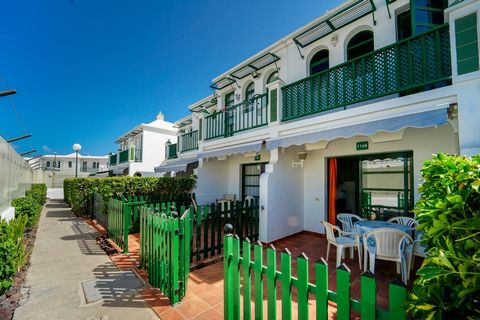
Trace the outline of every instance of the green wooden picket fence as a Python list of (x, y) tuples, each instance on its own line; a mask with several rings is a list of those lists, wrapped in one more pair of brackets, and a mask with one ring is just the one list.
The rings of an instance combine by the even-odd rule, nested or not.
[(160, 205), (174, 199), (181, 205), (190, 205), (190, 195), (184, 194), (175, 196), (167, 195), (158, 195), (157, 197), (139, 196), (130, 196), (121, 200), (115, 199), (110, 199), (108, 203), (108, 213), (107, 226), (109, 237), (122, 249), (124, 253), (128, 253), (128, 234), (139, 232), (140, 221), (139, 217), (140, 207), (144, 205)]
[(230, 203), (230, 207), (224, 206), (223, 210), (221, 204), (199, 205), (193, 217), (193, 230), (192, 253), (191, 257), (192, 261), (199, 261), (222, 255), (223, 245), (223, 229), (225, 224), (232, 224), (236, 233), (241, 239), (248, 238), (254, 241), (258, 240), (259, 228), (259, 207), (257, 199), (248, 203), (244, 203), (240, 201)]
[[(288, 248), (281, 253), (280, 271), (277, 270), (277, 253), (273, 247), (267, 248), (266, 257), (266, 265), (263, 264), (263, 248), (261, 244), (253, 244), (253, 261), (251, 257), (252, 244), (246, 238), (243, 242), (243, 250), (239, 249), (242, 241), (236, 235), (224, 235), (224, 319), (240, 319), (241, 311), (239, 306), (243, 295), (243, 319), (263, 319), (265, 313), (268, 319), (276, 319), (279, 314), (283, 320), (292, 319), (292, 291), (295, 287), (297, 293), (298, 319), (309, 319), (309, 294), (315, 296), (316, 319), (328, 319), (328, 301), (338, 304), (336, 315), (338, 320), (345, 320), (350, 319), (352, 310), (360, 314), (362, 320), (385, 319), (397, 320), (406, 319), (407, 315), (403, 308), (407, 295), (407, 290), (401, 281), (395, 281), (389, 284), (389, 310), (385, 309), (376, 306), (376, 281), (374, 276), (368, 271), (361, 276), (361, 300), (351, 299), (350, 292), (350, 273), (347, 267), (342, 264), (336, 271), (336, 283), (337, 293), (328, 289), (328, 263), (323, 259), (315, 263), (315, 283), (309, 283), (309, 259), (303, 252), (297, 259), (297, 277), (292, 276), (292, 258)], [(277, 310), (277, 289), (281, 289), (281, 309)], [(264, 288), (266, 284), (267, 310), (263, 310)], [(252, 314), (252, 291), (253, 289), (254, 313)], [(251, 282), (253, 277), (253, 287)]]
[(190, 267), (190, 248), (192, 229), (191, 216), (193, 212), (193, 208), (191, 207), (185, 210), (185, 207), (181, 207), (182, 216), (178, 218), (178, 213), (169, 209), (173, 206), (169, 204), (152, 204), (140, 207), (140, 228), (141, 250), (141, 268), (148, 270), (148, 278), (151, 285), (157, 288), (170, 299), (171, 304), (179, 302), (185, 295), (186, 291), (188, 275)]

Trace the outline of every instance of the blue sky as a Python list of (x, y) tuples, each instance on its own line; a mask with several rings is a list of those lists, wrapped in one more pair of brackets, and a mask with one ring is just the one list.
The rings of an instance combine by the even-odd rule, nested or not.
[(14, 88), (18, 91), (17, 95), (0, 98), (0, 135), (6, 139), (31, 132), (34, 136), (14, 145), (20, 153), (35, 148), (41, 153), (70, 153), (72, 144), (76, 142), (83, 144), (82, 154), (105, 154), (116, 149), (114, 139), (139, 123), (152, 121), (159, 110), (164, 113), (168, 121), (174, 121), (188, 114), (187, 106), (211, 93), (209, 86), (213, 78), (284, 36), (321, 15), (344, 1), (292, 0), (261, 1), (257, 0), (227, 1), (181, 1), (85, 0), (18, 0), (3, 2), (0, 17), (0, 90)]

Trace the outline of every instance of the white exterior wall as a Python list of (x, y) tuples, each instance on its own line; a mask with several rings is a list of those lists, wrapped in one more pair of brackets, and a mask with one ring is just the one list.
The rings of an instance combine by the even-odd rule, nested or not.
[(23, 157), (18, 154), (1, 136), (0, 138), (0, 219), (11, 220), (14, 216), (14, 209), (10, 205), (13, 199), (24, 196), (26, 190), (29, 189), (32, 182), (32, 170), (30, 166)]
[[(366, 154), (381, 153), (401, 151), (413, 151), (413, 168), (415, 192), (415, 201), (419, 200), (418, 186), (421, 182), (420, 171), (425, 160), (431, 159), (432, 154), (443, 152), (451, 154), (458, 153), (458, 147), (457, 138), (450, 124), (435, 128), (426, 128), (420, 129), (410, 128), (406, 129), (403, 136), (400, 141), (374, 143), (372, 139), (378, 138), (378, 134), (371, 137), (357, 137), (349, 139), (340, 139), (331, 141), (325, 149), (309, 151), (304, 166), (304, 214), (305, 218), (303, 228), (308, 231), (323, 232), (320, 221), (326, 219), (327, 205), (327, 184), (328, 182), (326, 168), (327, 158)], [(362, 151), (356, 151), (356, 141), (369, 141), (369, 149)]]

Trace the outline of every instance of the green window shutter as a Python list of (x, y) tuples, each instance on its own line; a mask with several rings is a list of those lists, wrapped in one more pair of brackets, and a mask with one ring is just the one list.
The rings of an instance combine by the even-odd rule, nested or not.
[(479, 54), (478, 45), (477, 22), (477, 16), (475, 12), (462, 18), (455, 20), (456, 52), (457, 54), (457, 70), (459, 75), (479, 70)]
[(270, 91), (270, 122), (273, 122), (277, 120), (277, 89), (274, 89)]
[(198, 138), (200, 142), (202, 139), (202, 120), (204, 119), (200, 118), (199, 121), (199, 128), (198, 132), (199, 130), (198, 137), (200, 138)]

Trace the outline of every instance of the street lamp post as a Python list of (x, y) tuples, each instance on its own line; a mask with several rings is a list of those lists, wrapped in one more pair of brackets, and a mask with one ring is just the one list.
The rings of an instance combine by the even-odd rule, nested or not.
[(78, 153), (81, 149), (81, 145), (77, 143), (74, 143), (72, 147), (76, 154), (75, 172), (75, 177), (79, 176), (78, 175)]

